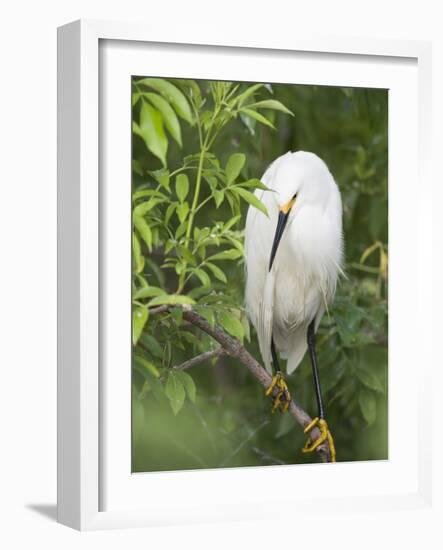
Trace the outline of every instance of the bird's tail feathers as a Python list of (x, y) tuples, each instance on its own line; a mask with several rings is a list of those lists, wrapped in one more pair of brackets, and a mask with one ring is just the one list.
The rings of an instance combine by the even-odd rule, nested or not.
[(288, 360), (286, 369), (288, 374), (292, 374), (301, 362), (306, 352), (307, 348), (307, 325), (303, 324), (291, 335), (291, 346), (287, 353)]

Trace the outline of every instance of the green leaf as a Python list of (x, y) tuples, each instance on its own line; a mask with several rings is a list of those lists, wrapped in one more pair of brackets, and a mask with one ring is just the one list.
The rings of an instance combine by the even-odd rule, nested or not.
[(219, 292), (211, 292), (213, 293), (207, 295), (203, 297), (201, 301), (205, 304), (207, 305), (211, 304), (215, 304), (214, 308), (215, 306), (216, 308), (218, 304), (225, 303), (229, 303), (233, 305), (234, 307), (234, 304), (232, 304), (232, 298), (229, 296), (223, 293)]
[(239, 175), (245, 163), (246, 158), (244, 154), (240, 153), (235, 153), (230, 156), (226, 165), (225, 170), (226, 175), (227, 179), (227, 184), (229, 185), (234, 182)]
[(143, 275), (138, 274), (137, 273), (136, 278), (139, 283), (141, 288), (145, 288), (149, 286), (148, 283)]
[(234, 237), (230, 236), (226, 237), (228, 238), (232, 245), (240, 251), (243, 256), (244, 254), (244, 247), (242, 242)]
[(239, 118), (246, 128), (251, 136), (255, 136), (255, 132), (257, 124), (257, 121), (248, 116), (241, 112), (239, 114)]
[(152, 233), (150, 228), (148, 224), (143, 217), (135, 216), (133, 218), (134, 224), (141, 236), (145, 242), (150, 252), (152, 249)]
[(204, 287), (209, 287), (211, 283), (210, 278), (206, 272), (199, 268), (195, 268), (197, 269), (192, 269), (192, 273), (196, 275), (199, 279)]
[(187, 175), (185, 174), (179, 174), (176, 179), (176, 193), (180, 203), (183, 203), (186, 198), (188, 194), (189, 188), (189, 180)]
[(154, 189), (142, 189), (144, 190), (134, 192), (132, 197), (134, 202), (142, 198), (149, 197), (156, 197), (166, 201), (169, 198), (165, 194), (161, 192)]
[(360, 389), (358, 400), (360, 408), (364, 418), (368, 425), (373, 424), (376, 419), (376, 399), (374, 393), (366, 388)]
[(163, 187), (169, 192), (170, 192), (170, 181), (169, 170), (163, 168), (158, 170), (152, 171), (149, 172), (159, 184)]
[(240, 187), (234, 187), (230, 189), (239, 195), (247, 202), (262, 212), (268, 217), (268, 212), (266, 207), (261, 201), (258, 197), (249, 191)]
[(194, 404), (196, 400), (196, 387), (193, 379), (188, 373), (183, 370), (178, 369), (175, 374), (179, 379), (183, 385), (189, 398)]
[(228, 249), (230, 250), (225, 250), (221, 252), (211, 256), (207, 259), (212, 261), (219, 260), (235, 260), (241, 257), (243, 255), (242, 254), (239, 250), (235, 249)]
[(226, 222), (223, 227), (223, 232), (225, 232), (229, 230), (233, 226), (241, 219), (241, 217), (240, 215), (232, 217), (228, 222)]
[(211, 189), (211, 192), (215, 190), (218, 184), (218, 178), (213, 175), (212, 170), (209, 174), (207, 170), (203, 170), (203, 177), (207, 182)]
[(217, 315), (218, 317), (218, 321), (227, 332), (241, 341), (243, 341), (244, 333), (243, 325), (237, 316), (225, 310), (220, 310)]
[(132, 240), (134, 260), (135, 267), (134, 268), (136, 273), (141, 273), (144, 267), (144, 258), (141, 253), (141, 250), (140, 243), (136, 234), (133, 231)]
[(143, 176), (144, 173), (141, 164), (137, 159), (133, 159), (132, 162), (132, 169), (137, 175), (142, 176)]
[(374, 372), (362, 368), (358, 368), (356, 371), (357, 376), (364, 385), (371, 390), (379, 392), (384, 394), (384, 389), (383, 385), (377, 377)]
[(281, 111), (290, 115), (294, 116), (294, 113), (291, 111), (283, 104), (279, 101), (271, 99), (267, 100), (264, 100), (249, 104), (245, 107), (255, 109), (260, 108), (264, 108), (268, 109)]
[(138, 306), (133, 308), (133, 327), (132, 325), (133, 333), (133, 344), (136, 345), (139, 339), (145, 325), (148, 319), (149, 314), (147, 308), (142, 306)]
[(151, 362), (147, 360), (143, 357), (135, 353), (134, 358), (134, 362), (139, 364), (140, 365), (148, 372), (153, 376), (158, 379), (160, 375), (159, 371), (155, 365)]
[(165, 244), (164, 247), (164, 251), (165, 255), (168, 255), (171, 250), (176, 247), (177, 243), (176, 243), (175, 239), (168, 239)]
[(267, 191), (273, 191), (270, 189), (263, 183), (260, 180), (256, 178), (252, 178), (244, 182), (237, 184), (237, 186), (245, 187), (264, 190)]
[(243, 313), (241, 316), (241, 320), (240, 318), (243, 328), (244, 332), (244, 336), (249, 343), (251, 338), (250, 335), (250, 327), (248, 317)]
[(174, 111), (171, 107), (169, 103), (161, 96), (157, 94), (148, 92), (143, 95), (145, 96), (162, 115), (164, 123), (169, 132), (176, 142), (182, 147), (181, 129), (179, 121)]
[(191, 297), (195, 300), (199, 300), (203, 295), (208, 295), (209, 290), (207, 287), (199, 286), (190, 290), (187, 295)]
[(149, 307), (161, 305), (180, 304), (178, 305), (189, 304), (195, 304), (194, 300), (185, 295), (181, 295), (171, 294), (172, 295), (167, 295), (155, 297), (154, 299), (149, 302)]
[(189, 212), (189, 205), (186, 201), (176, 207), (176, 213), (178, 217), (181, 224), (185, 221)]
[(165, 218), (165, 224), (168, 225), (171, 218), (177, 206), (177, 203), (175, 202), (171, 204), (168, 207), (166, 211)]
[(149, 151), (158, 158), (159, 158), (164, 166), (166, 165), (166, 155), (168, 147), (168, 142), (164, 131), (161, 114), (149, 104), (143, 101), (140, 113), (140, 124), (139, 129), (137, 132), (143, 139)]
[(150, 270), (157, 280), (160, 286), (164, 286), (165, 284), (165, 276), (163, 272), (157, 264), (150, 257), (146, 257), (145, 260), (146, 265), (149, 270)]
[(168, 377), (165, 388), (165, 393), (169, 400), (172, 410), (175, 415), (179, 412), (183, 405), (186, 397), (185, 389), (182, 382), (175, 371), (171, 371)]
[(166, 80), (157, 78), (146, 78), (139, 81), (138, 84), (141, 84), (151, 88), (162, 94), (163, 97), (172, 105), (179, 116), (188, 122), (193, 126), (193, 119), (188, 101), (183, 93), (175, 86)]
[(246, 114), (252, 118), (263, 124), (272, 128), (273, 129), (275, 129), (274, 125), (265, 117), (259, 113), (253, 110), (246, 108), (242, 108), (240, 111)]
[(197, 262), (194, 256), (190, 251), (189, 249), (182, 245), (178, 246), (181, 255), (186, 261), (187, 262), (192, 265), (195, 266)]
[[(187, 228), (187, 224), (185, 222), (181, 222), (175, 233), (175, 237), (176, 239), (180, 239), (181, 236), (185, 234)], [(183, 203), (186, 204), (188, 203)], [(177, 207), (178, 209), (178, 206)]]
[(197, 83), (193, 80), (179, 79), (175, 79), (175, 82), (184, 90), (188, 93), (190, 97), (194, 99), (194, 101), (199, 108), (202, 102), (201, 93), (200, 89)]
[(214, 328), (215, 324), (215, 315), (214, 310), (210, 307), (205, 306), (201, 306), (199, 305), (194, 308), (197, 313), (207, 320), (211, 327)]
[(240, 106), (250, 97), (258, 90), (264, 86), (263, 84), (254, 84), (246, 89), (246, 90), (237, 96), (232, 101), (233, 105), (238, 105)]
[(201, 260), (204, 260), (206, 256), (206, 246), (204, 245), (202, 245), (198, 247), (197, 252), (198, 255)]
[(142, 202), (135, 207), (133, 211), (133, 217), (143, 217), (149, 212), (156, 206), (161, 203), (165, 202), (165, 199), (157, 197), (153, 197), (147, 201)]
[(217, 279), (226, 284), (227, 283), (227, 279), (225, 274), (219, 267), (214, 264), (210, 262), (205, 262), (205, 266), (210, 269), (210, 270)]
[(224, 199), (224, 192), (220, 190), (215, 189), (212, 191), (212, 195), (214, 199), (216, 206), (216, 208), (220, 208), (219, 207), (222, 203)]
[(166, 294), (164, 290), (158, 287), (152, 286), (148, 286), (138, 290), (134, 293), (133, 298), (135, 300), (163, 295)]
[(149, 334), (148, 335), (146, 331), (141, 334), (140, 341), (144, 344), (151, 354), (161, 360), (163, 360), (164, 354), (163, 349), (156, 338)]

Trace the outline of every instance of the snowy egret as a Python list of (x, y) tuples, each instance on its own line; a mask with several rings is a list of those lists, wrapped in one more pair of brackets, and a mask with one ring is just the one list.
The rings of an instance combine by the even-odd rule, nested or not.
[(318, 409), (318, 415), (305, 430), (307, 434), (317, 425), (322, 435), (313, 444), (310, 437), (302, 451), (311, 452), (327, 439), (329, 443), (332, 461), (336, 461), (334, 443), (326, 421), (318, 370), (315, 343), (315, 335), (320, 322), (334, 296), (342, 262), (343, 250), (341, 197), (337, 186), (325, 163), (314, 153), (299, 151), (294, 153), (289, 152), (276, 159), (267, 169), (261, 180), (271, 191), (257, 189), (256, 194), (268, 209), (268, 216), (252, 206), (248, 209), (245, 232), (246, 282), (245, 298), (248, 315), (257, 332), (260, 350), (266, 368), (273, 377), (266, 394), (272, 396), (274, 388), (278, 390), (274, 398), (273, 411), (280, 407), (284, 413), (289, 407), (290, 394), (279, 365), (278, 354), (287, 359), (287, 373), (291, 374), (300, 363), (308, 348), (311, 362)]

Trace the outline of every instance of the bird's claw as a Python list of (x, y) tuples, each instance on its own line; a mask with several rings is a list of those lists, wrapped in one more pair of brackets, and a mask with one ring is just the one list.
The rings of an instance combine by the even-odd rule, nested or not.
[(274, 413), (279, 407), (282, 413), (287, 412), (290, 403), (291, 397), (288, 387), (280, 371), (273, 376), (270, 386), (266, 389), (266, 396), (273, 395), (275, 387), (277, 390), (276, 394), (273, 396), (273, 400), (272, 413)]
[(313, 442), (310, 436), (302, 450), (303, 453), (307, 453), (315, 451), (320, 445), (326, 441), (328, 442), (329, 450), (330, 452), (331, 462), (336, 462), (336, 454), (334, 441), (329, 429), (327, 422), (324, 419), (316, 417), (305, 427), (304, 432), (306, 434), (310, 432), (314, 427), (318, 427), (321, 433), (320, 437), (319, 437)]

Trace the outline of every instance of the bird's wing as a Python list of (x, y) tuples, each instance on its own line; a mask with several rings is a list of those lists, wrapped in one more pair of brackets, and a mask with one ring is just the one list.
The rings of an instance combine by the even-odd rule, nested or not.
[(273, 326), (274, 299), (275, 291), (275, 269), (272, 269), (267, 275), (266, 277), (263, 296), (262, 300), (259, 304), (257, 324), (256, 328), (259, 342), (260, 351), (267, 371), (272, 374), (271, 357), (271, 346)]
[(245, 246), (246, 270), (246, 287), (245, 291), (246, 309), (249, 317), (256, 330), (261, 354), (266, 368), (270, 372), (272, 372), (271, 361), (271, 345), (273, 318), (275, 281), (275, 269), (268, 273), (268, 267), (270, 246), (265, 243), (264, 227), (269, 223), (268, 219), (259, 211), (250, 207), (247, 220)]
[[(277, 216), (276, 205), (269, 191), (256, 190), (256, 194), (268, 209), (269, 218), (252, 206), (249, 207), (246, 221), (245, 242), (246, 270), (246, 300), (247, 312), (257, 332), (260, 349), (264, 364), (268, 372), (272, 373), (271, 358), (271, 344), (273, 324), (274, 297), (275, 291), (275, 270), (268, 272), (269, 259)], [(272, 164), (262, 178), (263, 183), (270, 187), (272, 171)]]

